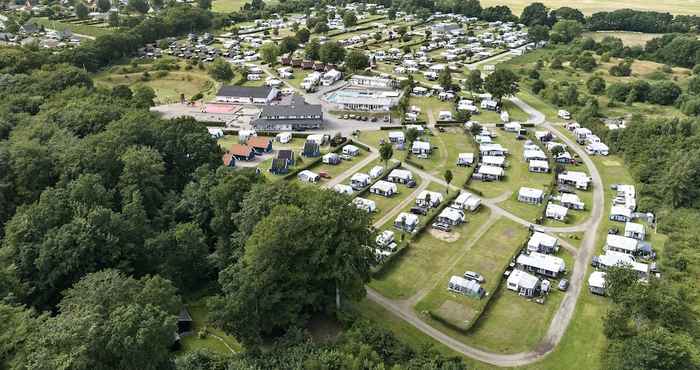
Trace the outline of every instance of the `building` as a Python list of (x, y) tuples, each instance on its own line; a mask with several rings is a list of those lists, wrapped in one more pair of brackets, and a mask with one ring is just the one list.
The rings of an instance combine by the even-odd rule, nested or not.
[(360, 150), (357, 146), (349, 144), (345, 145), (342, 149), (342, 153), (346, 155), (352, 156), (354, 157), (359, 155), (360, 154)]
[(556, 238), (541, 232), (535, 231), (528, 241), (527, 248), (529, 252), (537, 252), (547, 254), (553, 254), (559, 251), (558, 239)]
[(299, 131), (320, 129), (324, 123), (321, 105), (306, 104), (303, 97), (298, 96), (294, 96), (290, 105), (265, 105), (256, 119), (251, 122), (251, 126), (257, 130), (262, 131)]
[(516, 260), (516, 266), (523, 270), (546, 276), (552, 278), (556, 278), (561, 274), (565, 272), (566, 268), (564, 260), (558, 257), (546, 254), (535, 252), (530, 252), (532, 253), (519, 255)]
[(246, 104), (268, 104), (276, 98), (278, 94), (278, 90), (275, 88), (266, 86), (256, 87), (244, 87), (240, 86), (224, 85), (219, 90), (216, 95), (216, 101), (220, 102)]
[(611, 234), (606, 235), (606, 243), (604, 247), (606, 251), (613, 251), (627, 254), (632, 255), (638, 254), (639, 250), (639, 240), (623, 236)]
[(540, 204), (544, 198), (544, 194), (543, 190), (536, 189), (527, 187), (520, 187), (517, 198), (520, 202), (532, 204)]
[(271, 140), (267, 138), (258, 136), (253, 136), (248, 138), (247, 143), (248, 146), (252, 147), (256, 154), (260, 154), (267, 153), (271, 152), (273, 148)]
[(339, 164), (343, 161), (337, 153), (328, 153), (322, 156), (322, 163), (331, 165), (335, 165)]
[(473, 280), (467, 280), (460, 276), (452, 276), (449, 281), (447, 289), (452, 292), (479, 299), (484, 296), (485, 292), (479, 283)]
[(568, 212), (568, 208), (550, 202), (547, 206), (545, 212), (545, 217), (560, 221), (565, 221)]
[(353, 75), (350, 79), (350, 84), (357, 87), (375, 88), (384, 89), (395, 89), (399, 87), (399, 82), (395, 80), (391, 79), (371, 76)]
[(574, 186), (578, 189), (583, 190), (587, 190), (590, 185), (591, 179), (586, 173), (575, 171), (566, 171), (561, 173), (557, 176), (557, 180), (559, 184), (570, 185)]
[(442, 194), (438, 192), (429, 191), (424, 189), (416, 198), (416, 203), (419, 207), (432, 208), (437, 207), (444, 199)]
[(380, 180), (373, 184), (370, 188), (370, 193), (380, 195), (386, 197), (390, 197), (397, 193), (398, 193), (398, 189), (395, 183), (382, 180)]
[(388, 135), (389, 141), (393, 144), (398, 144), (396, 145), (404, 144), (405, 140), (405, 136), (404, 132), (398, 131), (390, 131)]
[(540, 173), (548, 173), (550, 169), (549, 170), (549, 165), (548, 161), (544, 160), (530, 160), (529, 163), (528, 168), (529, 172)]
[(317, 174), (311, 171), (307, 170), (303, 170), (297, 175), (299, 180), (303, 182), (307, 182), (314, 183), (320, 181), (320, 176)]
[(463, 211), (454, 208), (448, 207), (443, 209), (439, 215), (435, 218), (436, 222), (442, 223), (453, 226), (458, 225), (465, 222), (465, 215)]
[(480, 154), (483, 156), (505, 156), (508, 154), (508, 150), (503, 147), (499, 144), (495, 143), (491, 143), (489, 144), (480, 144), (479, 146)]
[(350, 181), (352, 188), (356, 190), (359, 190), (369, 185), (371, 181), (371, 177), (368, 175), (364, 173), (356, 173), (351, 177)]
[(625, 226), (624, 235), (626, 237), (644, 241), (646, 233), (645, 232), (645, 228), (643, 224), (636, 223), (630, 222), (626, 222)]
[(588, 281), (589, 289), (591, 293), (601, 295), (605, 295), (605, 279), (606, 273), (599, 271), (593, 271), (589, 277)]
[(548, 159), (546, 154), (538, 147), (531, 149), (527, 149), (523, 151), (523, 156), (524, 160), (530, 162), (528, 161), (537, 160), (545, 161)]
[(536, 296), (540, 289), (541, 282), (539, 278), (522, 270), (515, 269), (511, 271), (506, 282), (507, 289), (515, 291), (519, 293), (519, 295), (530, 298)]
[(320, 152), (320, 146), (317, 142), (309, 140), (307, 140), (304, 145), (302, 153), (303, 156), (308, 157), (318, 157), (321, 155)]
[(244, 161), (250, 161), (254, 159), (255, 155), (253, 148), (247, 145), (241, 144), (233, 144), (228, 152), (237, 160)]
[(461, 192), (450, 206), (450, 207), (455, 208), (461, 210), (465, 210), (474, 211), (480, 206), (481, 202), (480, 198), (477, 197), (467, 192)]
[(613, 221), (623, 222), (627, 222), (632, 221), (632, 211), (628, 208), (624, 206), (618, 205), (613, 205), (611, 208), (609, 219)]
[(458, 156), (457, 165), (460, 166), (471, 166), (474, 162), (474, 154), (472, 153), (459, 153)]
[(484, 165), (488, 166), (505, 167), (505, 157), (503, 156), (496, 156), (486, 155), (481, 158), (481, 163)]
[(411, 152), (414, 154), (419, 155), (428, 155), (432, 152), (432, 148), (430, 143), (429, 142), (421, 141), (415, 140), (417, 141), (414, 141), (411, 148)]
[(419, 219), (417, 215), (405, 212), (401, 212), (397, 217), (394, 222), (394, 227), (399, 229), (410, 233), (414, 231), (418, 225)]
[(236, 160), (234, 156), (229, 152), (231, 151), (227, 151), (222, 157), (222, 159), (224, 166), (229, 167), (235, 167), (235, 162)]
[(375, 178), (377, 178), (381, 177), (384, 172), (384, 167), (382, 166), (374, 166), (369, 172), (369, 176), (374, 179)]
[(393, 169), (387, 177), (387, 181), (395, 183), (408, 184), (414, 181), (412, 173), (410, 171), (401, 169)]
[(483, 180), (489, 181), (494, 180), (501, 180), (505, 176), (505, 172), (503, 168), (496, 166), (480, 165), (476, 173), (477, 177)]

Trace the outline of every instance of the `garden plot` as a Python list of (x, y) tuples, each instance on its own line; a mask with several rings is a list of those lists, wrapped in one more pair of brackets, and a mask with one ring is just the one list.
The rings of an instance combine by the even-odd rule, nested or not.
[[(495, 294), (500, 280), (505, 269), (513, 256), (520, 248), (528, 235), (528, 230), (513, 221), (502, 218), (493, 224), (479, 240), (469, 249), (465, 251), (451, 268), (445, 269), (446, 264), (441, 265), (438, 283), (415, 307), (418, 312), (430, 311), (434, 316), (456, 328), (468, 328), (476, 321), (491, 295)], [(448, 291), (447, 284), (451, 276), (462, 276), (465, 271), (474, 271), (484, 276), (485, 282), (482, 286), (486, 291), (488, 295), (481, 299), (471, 298)], [(429, 323), (453, 335), (461, 333), (429, 317), (425, 316)]]

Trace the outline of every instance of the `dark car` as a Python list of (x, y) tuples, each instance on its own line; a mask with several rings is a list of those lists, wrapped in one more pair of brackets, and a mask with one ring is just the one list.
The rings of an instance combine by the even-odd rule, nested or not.
[(448, 224), (436, 222), (432, 224), (432, 228), (443, 231), (448, 232), (452, 231), (451, 230), (451, 228)]
[(558, 289), (562, 291), (566, 291), (567, 290), (569, 285), (569, 281), (567, 279), (564, 279), (560, 280), (558, 285)]
[(410, 209), (410, 212), (417, 215), (425, 215), (428, 213), (428, 209), (427, 208), (415, 206)]
[(406, 186), (409, 188), (415, 188), (417, 185), (415, 181), (414, 180), (410, 180), (410, 181), (406, 183)]

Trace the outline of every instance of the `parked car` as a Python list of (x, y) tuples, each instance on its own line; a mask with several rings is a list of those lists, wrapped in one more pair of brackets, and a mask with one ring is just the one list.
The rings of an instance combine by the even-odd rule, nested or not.
[(566, 279), (562, 279), (559, 281), (558, 288), (558, 289), (562, 291), (566, 291), (567, 290), (569, 285), (569, 281)]
[(345, 154), (341, 154), (339, 155), (341, 159), (346, 160), (352, 160), (353, 157), (349, 155)]
[(480, 274), (472, 271), (466, 271), (463, 275), (465, 279), (475, 281), (479, 283), (483, 283), (485, 282), (485, 278)]
[(409, 188), (415, 188), (417, 185), (415, 181), (414, 180), (410, 180), (410, 181), (406, 183), (406, 186)]
[(320, 170), (319, 175), (321, 178), (326, 178), (326, 179), (330, 178), (330, 175), (325, 171), (321, 171)]
[(451, 229), (450, 225), (444, 223), (436, 222), (431, 225), (433, 229), (434, 229), (446, 232), (450, 232), (451, 230)]
[(410, 209), (410, 212), (417, 215), (425, 215), (428, 213), (428, 209), (427, 208), (415, 206)]

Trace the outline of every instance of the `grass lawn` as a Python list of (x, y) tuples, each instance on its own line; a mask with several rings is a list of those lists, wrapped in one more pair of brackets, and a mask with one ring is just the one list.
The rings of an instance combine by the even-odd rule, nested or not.
[[(387, 268), (381, 275), (370, 282), (370, 286), (389, 298), (398, 299), (408, 299), (423, 289), (431, 289), (432, 285), (443, 273), (445, 267), (465, 250), (475, 231), (489, 218), (490, 212), (488, 208), (481, 207), (476, 213), (467, 214), (467, 223), (454, 229), (451, 233), (442, 233), (428, 228), (414, 239), (404, 254), (399, 257), (400, 259)], [(441, 281), (438, 286), (444, 288)]]
[[(461, 276), (466, 271), (474, 271), (483, 275), (485, 279), (483, 287), (489, 295), (495, 294), (502, 274), (514, 253), (521, 247), (528, 234), (527, 229), (508, 219), (501, 218), (464, 254), (460, 257), (455, 265), (447, 271), (444, 264), (438, 268), (440, 279), (437, 285), (433, 287), (429, 294), (414, 307), (419, 312), (424, 313), (431, 311), (456, 326), (461, 327), (467, 326), (477, 320), (480, 311), (488, 301), (488, 297), (476, 299), (449, 292), (446, 288), (449, 278), (454, 275)], [(423, 318), (432, 325), (461, 340), (465, 339), (464, 334), (451, 329), (430, 318), (426, 313)]]
[[(440, 111), (450, 111), (454, 116), (454, 103), (451, 101), (443, 101), (435, 97), (410, 97), (409, 101), (409, 105), (418, 107), (420, 110), (419, 120), (426, 122), (434, 122), (438, 120)], [(437, 82), (433, 83), (437, 85)]]
[(487, 198), (495, 197), (507, 192), (511, 193), (516, 192), (522, 187), (528, 187), (545, 190), (545, 187), (550, 184), (553, 174), (547, 174), (533, 173), (528, 171), (528, 165), (523, 158), (523, 149), (524, 141), (517, 141), (514, 134), (500, 130), (497, 131), (498, 137), (493, 141), (502, 145), (509, 150), (509, 155), (507, 159), (508, 166), (505, 172), (505, 178), (500, 181), (482, 182), (484, 181), (474, 181), (470, 182), (470, 187), (479, 191)]
[(576, 232), (574, 233), (556, 233), (556, 236), (560, 238), (562, 240), (566, 241), (574, 246), (574, 247), (579, 248), (581, 244), (583, 237), (583, 233), (581, 232)]
[(245, 0), (214, 0), (212, 4), (212, 11), (222, 13), (228, 13), (240, 10), (247, 1)]
[(544, 208), (544, 203), (538, 205), (521, 202), (517, 200), (517, 191), (508, 199), (498, 204), (502, 208), (519, 217), (529, 222), (534, 222), (542, 216), (542, 212)]
[[(386, 197), (379, 195), (373, 194), (368, 192), (363, 195), (364, 198), (375, 201), (377, 210), (376, 212), (375, 220), (379, 220), (385, 214), (389, 212), (395, 208), (401, 201), (415, 191), (415, 188), (409, 188), (401, 184), (397, 184), (398, 194), (396, 194), (391, 197)], [(416, 177), (415, 179), (418, 184), (420, 183), (420, 178)]]
[[(390, 130), (374, 130), (370, 131), (364, 130), (360, 132), (358, 139), (361, 142), (378, 149), (381, 142), (388, 142), (388, 137)], [(394, 158), (402, 161), (405, 157), (405, 152), (394, 150)], [(401, 128), (396, 128), (398, 129), (394, 131), (401, 131)]]
[[(520, 122), (525, 122), (528, 120), (529, 116), (523, 111), (514, 104), (507, 100), (503, 100), (502, 105), (503, 105), (503, 109), (509, 113), (510, 119), (511, 121)], [(474, 115), (470, 118), (473, 120), (484, 124), (488, 124), (501, 123), (500, 113), (483, 109), (481, 109), (479, 114)]]
[(117, 85), (127, 85), (132, 87), (138, 85), (144, 85), (153, 88), (156, 94), (156, 103), (161, 104), (179, 102), (182, 93), (187, 99), (200, 92), (207, 96), (215, 93), (218, 84), (204, 73), (197, 72), (171, 71), (164, 76), (158, 77), (156, 72), (150, 72), (150, 78), (146, 81), (142, 80), (142, 73), (115, 74), (101, 75), (95, 78), (96, 82), (100, 85), (111, 88)]
[[(700, 3), (693, 0), (667, 0), (655, 2), (651, 2), (642, 0), (626, 0), (620, 1), (598, 0), (588, 0), (572, 3), (565, 0), (543, 0), (544, 5), (552, 9), (569, 6), (578, 9), (586, 15), (590, 15), (596, 12), (605, 11), (611, 11), (626, 8), (663, 12), (669, 12), (675, 14), (679, 14), (700, 15)], [(504, 5), (509, 7), (515, 15), (519, 15), (525, 7), (532, 2), (528, 0), (484, 0), (480, 2), (484, 8), (499, 5)]]
[(465, 182), (469, 173), (471, 173), (470, 168), (457, 166), (457, 160), (460, 153), (476, 153), (477, 149), (474, 145), (472, 140), (464, 134), (462, 128), (454, 127), (447, 127), (443, 133), (436, 129), (433, 129), (433, 136), (424, 136), (430, 142), (432, 146), (439, 148), (434, 150), (428, 159), (420, 159), (414, 156), (412, 157), (412, 161), (423, 165), (425, 171), (441, 179), (448, 168), (453, 174), (453, 179), (451, 184), (461, 187)]
[(62, 31), (67, 29), (74, 33), (94, 37), (96, 37), (113, 33), (117, 29), (109, 27), (100, 27), (95, 25), (77, 24), (55, 20), (50, 20), (44, 17), (40, 17), (31, 19), (38, 25), (42, 25), (46, 28), (55, 30)]
[(635, 32), (617, 31), (612, 32), (587, 32), (582, 35), (585, 37), (589, 37), (593, 38), (597, 42), (601, 41), (604, 37), (610, 36), (618, 38), (622, 40), (625, 46), (644, 46), (646, 42), (651, 40), (655, 38), (662, 37), (664, 34), (645, 33)]
[(331, 178), (322, 178), (321, 183), (326, 182), (335, 177), (341, 174), (355, 165), (359, 162), (363, 160), (368, 154), (367, 152), (361, 149), (358, 156), (354, 157), (350, 160), (342, 160), (339, 164), (335, 165), (326, 164), (320, 163), (317, 165), (313, 166), (308, 170), (318, 173), (322, 171), (326, 172)]
[[(208, 320), (208, 311), (204, 299), (187, 305), (188, 310), (193, 319), (194, 323), (193, 330), (195, 334), (183, 337), (182, 342), (182, 349), (177, 353), (183, 353), (193, 351), (199, 349), (207, 349), (214, 352), (225, 355), (232, 355), (231, 351), (227, 347), (224, 342), (236, 352), (242, 349), (241, 345), (232, 337), (226, 334), (221, 330), (213, 326)], [(211, 335), (201, 339), (197, 336), (197, 332), (205, 328), (207, 332), (218, 336), (221, 340)]]

